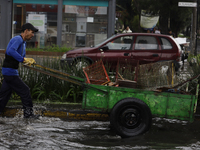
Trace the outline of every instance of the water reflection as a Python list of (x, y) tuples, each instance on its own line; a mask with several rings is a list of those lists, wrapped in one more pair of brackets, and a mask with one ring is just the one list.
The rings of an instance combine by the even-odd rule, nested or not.
[(153, 124), (150, 131), (143, 135), (135, 137), (123, 139), (115, 134), (109, 127), (109, 122), (93, 121), (86, 121), (64, 120), (57, 118), (53, 118), (43, 117), (38, 120), (34, 120), (24, 119), (20, 117), (16, 117), (12, 118), (0, 118), (0, 150), (14, 149), (18, 149), (22, 150), (33, 149), (64, 150), (62, 149), (77, 150), (96, 150), (100, 149), (111, 150), (125, 150), (129, 150), (169, 149), (196, 150), (200, 149), (200, 121), (196, 121), (191, 124), (183, 121), (162, 119), (158, 118), (153, 118)]

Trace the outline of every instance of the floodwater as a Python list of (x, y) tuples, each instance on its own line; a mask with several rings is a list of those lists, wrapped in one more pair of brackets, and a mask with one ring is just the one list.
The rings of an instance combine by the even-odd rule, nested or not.
[(109, 121), (94, 121), (72, 120), (65, 120), (57, 118), (43, 117), (37, 120), (28, 119), (24, 119), (21, 117), (17, 116), (13, 118), (0, 118), (0, 150), (40, 150), (38, 149), (47, 150), (106, 150), (143, 150), (168, 149), (191, 150), (200, 150), (200, 120), (193, 123), (188, 123), (184, 121), (157, 118), (153, 118), (153, 122), (150, 131), (142, 135), (135, 137), (122, 139), (120, 136), (116, 135), (114, 131), (110, 130), (109, 125)]

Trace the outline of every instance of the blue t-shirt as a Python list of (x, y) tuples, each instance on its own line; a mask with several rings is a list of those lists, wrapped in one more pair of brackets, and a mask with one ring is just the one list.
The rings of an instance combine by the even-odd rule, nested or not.
[[(14, 37), (13, 37), (10, 41), (7, 46), (6, 53), (7, 55), (11, 56), (15, 59), (20, 62), (23, 62), (24, 58), (26, 54), (26, 42), (24, 41), (23, 40), (21, 36), (19, 35)], [(2, 67), (2, 73), (3, 75), (12, 76), (19, 76), (18, 69), (8, 68)]]

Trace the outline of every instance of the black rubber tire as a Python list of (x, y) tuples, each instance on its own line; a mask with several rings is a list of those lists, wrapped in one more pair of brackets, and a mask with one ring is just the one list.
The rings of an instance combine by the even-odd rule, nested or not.
[(150, 129), (152, 120), (152, 117), (151, 112), (149, 108), (146, 103), (145, 103), (139, 99), (133, 98), (125, 98), (118, 102), (113, 108), (110, 115), (110, 121), (111, 125), (114, 129), (118, 135), (119, 135), (123, 138), (136, 136), (142, 134), (146, 132)]

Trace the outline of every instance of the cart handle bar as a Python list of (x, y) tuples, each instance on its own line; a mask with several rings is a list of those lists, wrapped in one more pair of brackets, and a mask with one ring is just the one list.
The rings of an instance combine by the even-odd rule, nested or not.
[[(42, 73), (47, 75), (52, 76), (59, 79), (69, 82), (76, 84), (80, 86), (83, 86), (85, 88), (92, 88), (107, 94), (108, 92), (101, 89), (95, 88), (97, 87), (89, 86), (88, 84), (84, 83), (85, 80), (81, 78), (72, 76), (66, 73), (64, 73), (60, 71), (56, 70), (46, 67), (45, 67), (41, 65), (35, 64), (32, 66), (25, 64), (23, 64), (23, 66), (29, 69)], [(34, 68), (33, 66), (34, 66), (41, 68), (46, 70), (40, 70), (42, 69)], [(50, 73), (53, 72), (56, 73), (61, 74), (59, 75), (54, 75), (56, 74)], [(70, 79), (60, 76), (61, 75), (69, 77)], [(47, 70), (50, 71), (52, 72), (50, 72), (44, 71)], [(78, 80), (80, 81), (77, 81)]]

